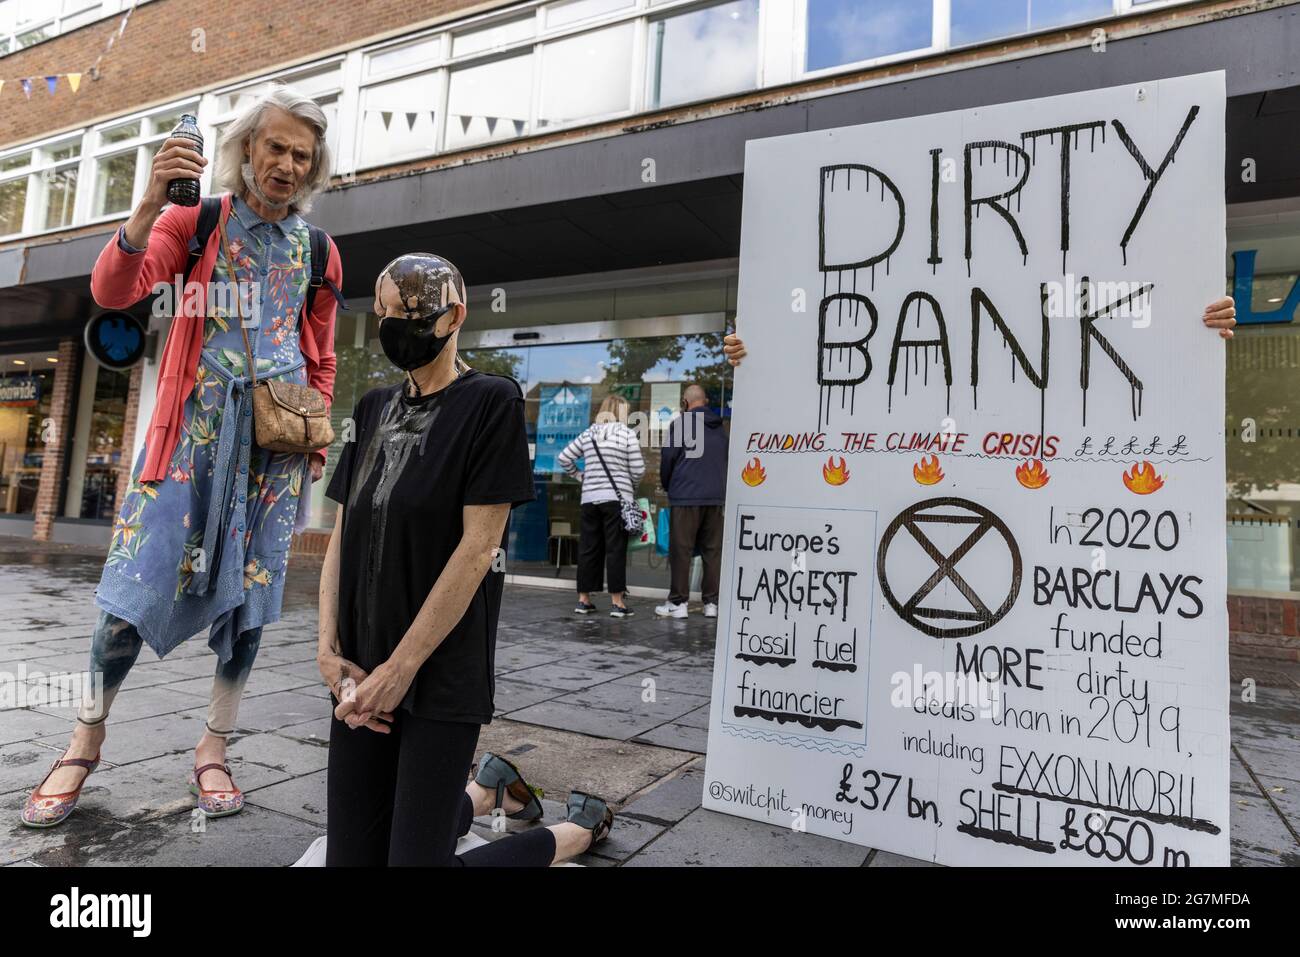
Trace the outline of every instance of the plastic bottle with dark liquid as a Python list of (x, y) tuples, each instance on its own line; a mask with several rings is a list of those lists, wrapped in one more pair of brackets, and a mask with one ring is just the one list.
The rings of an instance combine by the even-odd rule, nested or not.
[[(193, 207), (200, 203), (200, 183), (198, 179), (178, 178), (170, 181), (168, 185), (167, 194), (169, 201), (180, 206)], [(193, 140), (197, 151), (202, 154), (204, 140), (198, 128), (196, 117), (190, 114), (182, 114), (180, 124), (170, 133), (171, 137), (182, 137)]]

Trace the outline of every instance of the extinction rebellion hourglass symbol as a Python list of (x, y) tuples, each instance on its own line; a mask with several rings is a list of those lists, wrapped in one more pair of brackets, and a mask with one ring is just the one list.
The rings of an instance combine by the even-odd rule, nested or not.
[[(1011, 608), (1018, 594), (1022, 573), (1022, 562), (1017, 543), (1004, 522), (988, 509), (964, 499), (947, 497), (926, 500), (908, 507), (893, 520), (883, 535), (878, 551), (877, 571), (882, 592), (895, 612), (905, 621), (924, 634), (940, 638), (960, 638), (983, 632), (1001, 619)], [(889, 581), (886, 570), (886, 557), (900, 530), (906, 530), (933, 562), (934, 570), (906, 600), (900, 601)], [(984, 586), (983, 596), (963, 577), (958, 567), (962, 559), (991, 532), (1008, 551), (1010, 562), (1010, 575), (1005, 591)], [(968, 608), (945, 608), (924, 602), (945, 579), (952, 584), (968, 604)], [(953, 551), (945, 553), (930, 538), (931, 531), (946, 525), (969, 528), (967, 536)]]

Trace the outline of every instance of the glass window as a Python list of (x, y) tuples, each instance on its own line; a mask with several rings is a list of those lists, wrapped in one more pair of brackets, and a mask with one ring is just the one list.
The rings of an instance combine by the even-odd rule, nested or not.
[(94, 215), (103, 215), (130, 210), (133, 198), (137, 155), (135, 150), (102, 159), (98, 162), (95, 188)]
[(729, 3), (651, 22), (649, 55), (647, 59), (648, 79), (647, 107), (653, 108), (753, 89), (757, 83), (759, 0), (736, 0)]
[(175, 112), (150, 118), (149, 127), (151, 132), (156, 135), (167, 135), (180, 124), (182, 115), (189, 112), (192, 116), (195, 108), (189, 108)]
[(59, 147), (47, 148), (49, 160), (53, 162), (58, 162), (74, 158), (80, 156), (81, 148), (79, 141)]
[[(1228, 291), (1235, 296), (1239, 323), (1226, 357), (1226, 440), (1228, 567), (1228, 589), (1300, 593), (1300, 435), (1295, 428), (1300, 403), (1300, 227), (1290, 222), (1229, 229)], [(1235, 268), (1251, 268), (1249, 287), (1237, 291)], [(1249, 318), (1270, 320), (1247, 323)]]
[(545, 12), (545, 22), (548, 29), (552, 29), (621, 10), (631, 9), (634, 0), (563, 0), (547, 6)]
[(54, 170), (47, 170), (42, 173), (46, 186), (45, 208), (42, 229), (56, 229), (71, 226), (76, 196), (78, 173), (78, 166), (68, 166)]
[(434, 152), (435, 144), (435, 112), (433, 108), (437, 95), (437, 73), (427, 73), (365, 88), (362, 100), (364, 105), (360, 133), (361, 152), (360, 166), (375, 166), (394, 158)]
[(42, 42), (52, 36), (53, 32), (52, 28), (46, 27), (42, 27), (19, 35), (16, 39), (19, 47), (28, 47)]
[[(130, 376), (129, 370), (113, 370), (101, 366), (97, 372), (88, 438), (81, 498), (77, 513), (81, 518), (112, 520), (116, 514), (116, 495), (118, 475), (129, 457), (129, 449), (124, 456), (122, 443)], [(78, 414), (86, 414), (83, 408)]]
[(536, 23), (535, 16), (528, 17), (454, 35), (452, 42), (452, 57), (458, 57), (500, 48), (512, 43), (524, 40), (535, 35)]
[(103, 12), (98, 4), (97, 4), (80, 12), (64, 16), (60, 22), (60, 32), (67, 32), (94, 21), (103, 16)]
[(439, 35), (395, 47), (370, 55), (368, 59), (368, 69), (371, 74), (381, 74), (429, 63), (440, 58), (442, 37)]
[[(43, 363), (43, 356), (0, 356), (0, 513), (15, 514), (30, 514), (34, 512), (44, 451), (42, 436), (42, 423), (49, 415), (55, 367)], [(41, 361), (44, 367), (35, 366), (36, 361)]]
[(544, 45), (538, 127), (568, 123), (625, 111), (630, 108), (630, 85), (628, 81), (628, 64), (631, 60), (633, 24), (626, 23)]
[(18, 233), (23, 230), (28, 181), (27, 176), (0, 183), (0, 235)]
[(534, 58), (528, 54), (452, 71), (449, 82), (446, 150), (454, 150), (485, 141), (507, 139), (528, 133)]
[(49, 0), (17, 0), (16, 6), (17, 10), (16, 23), (18, 27), (48, 19), (58, 12), (58, 0), (53, 3)]
[(141, 121), (138, 120), (99, 132), (99, 142), (104, 145), (133, 139), (141, 135)]
[[(565, 475), (554, 459), (566, 443), (590, 424), (604, 399), (614, 393), (628, 400), (631, 414), (628, 424), (642, 437), (642, 456), (647, 469), (634, 494), (649, 503), (652, 527), (657, 529), (660, 512), (669, 502), (658, 481), (661, 433), (650, 425), (665, 409), (669, 418), (678, 412), (682, 389), (694, 381), (704, 387), (714, 410), (728, 416), (732, 386), (731, 369), (721, 357), (721, 334), (619, 338), (611, 341), (498, 349), (469, 349), (462, 355), (476, 369), (512, 375), (523, 385), (529, 441), (534, 449), (534, 480), (538, 498), (512, 513), (507, 559), (511, 573), (573, 579), (580, 524), (581, 484)], [(666, 554), (655, 546), (631, 547), (628, 556), (628, 580), (632, 586), (665, 587), (667, 578)]]
[(5, 37), (0, 39), (0, 55), (6, 55), (11, 52), (11, 38)]
[(28, 152), (8, 157), (0, 160), (0, 172), (6, 171), (10, 171), (27, 167), (31, 162), (32, 153)]
[(950, 42), (953, 46), (1034, 30), (1040, 30), (1107, 16), (1113, 13), (1113, 0), (951, 0)]
[(931, 47), (933, 3), (913, 0), (807, 0), (806, 71), (813, 71)]

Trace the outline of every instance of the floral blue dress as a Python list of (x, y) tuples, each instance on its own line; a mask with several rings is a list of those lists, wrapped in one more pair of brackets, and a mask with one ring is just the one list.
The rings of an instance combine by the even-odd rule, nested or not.
[[(234, 301), (217, 296), (208, 309), (194, 387), (183, 407), (181, 435), (163, 481), (139, 482), (145, 450), (137, 457), (130, 485), (119, 510), (96, 597), (99, 607), (135, 625), (143, 639), (161, 657), (204, 628), (221, 662), (227, 661), (238, 634), (279, 619), (286, 564), (303, 486), (307, 456), (300, 453), (272, 453), (255, 445), (252, 426), (252, 405), (246, 353)], [(275, 223), (262, 220), (241, 198), (234, 196), (227, 228), (238, 282), (255, 284), (242, 305), (259, 377), (305, 384), (307, 377), (299, 342), (299, 317), (310, 277), (308, 224), (294, 213)], [(215, 264), (212, 283), (230, 283), (232, 272), (223, 250)]]

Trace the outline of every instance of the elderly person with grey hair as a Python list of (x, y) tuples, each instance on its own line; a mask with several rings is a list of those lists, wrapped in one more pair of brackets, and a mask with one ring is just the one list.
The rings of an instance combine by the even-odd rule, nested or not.
[[(279, 619), (289, 546), (309, 479), (320, 477), (325, 452), (273, 452), (258, 445), (253, 431), (249, 356), (258, 379), (310, 385), (331, 402), (335, 367), (334, 323), (343, 275), (334, 242), (303, 220), (313, 195), (328, 186), (331, 167), (324, 114), (314, 102), (283, 86), (257, 100), (223, 132), (213, 183), (221, 195), (192, 208), (166, 204), (168, 183), (179, 178), (199, 179), (208, 162), (186, 138), (170, 137), (156, 153), (145, 195), (99, 256), (91, 277), (91, 292), (101, 307), (126, 309), (189, 270), (187, 289), (168, 334), (159, 369), (156, 405), (117, 517), (96, 597), (101, 613), (92, 639), (87, 689), (68, 750), (24, 804), (22, 822), (44, 828), (62, 822), (74, 808), (86, 779), (98, 764), (109, 706), (145, 642), (161, 657), (204, 629), (217, 661), (205, 731), (198, 742), (189, 783), (201, 811), (210, 818), (238, 812), (244, 800), (225, 763), (226, 738), (235, 727), (238, 704), (265, 625)], [(324, 254), (323, 295), (315, 296), (311, 278), (313, 245)], [(252, 302), (244, 307), (242, 291), (252, 287)], [(194, 238), (214, 225), (204, 243)]]

